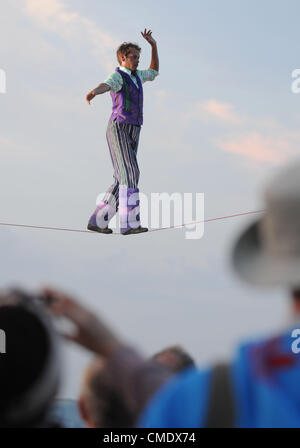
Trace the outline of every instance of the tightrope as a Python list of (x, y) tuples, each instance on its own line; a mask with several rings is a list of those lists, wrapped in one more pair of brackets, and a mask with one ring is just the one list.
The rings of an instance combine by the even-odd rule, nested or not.
[[(167, 227), (162, 227), (153, 229), (149, 229), (148, 233), (149, 232), (153, 232), (157, 231), (174, 229), (198, 224), (203, 223), (232, 218), (245, 215), (256, 214), (265, 212), (265, 210), (259, 210), (255, 211), (251, 211), (228, 215), (219, 217), (211, 218), (199, 221), (195, 221)], [(86, 230), (68, 228), (56, 227), (44, 226), (21, 224), (0, 222), (0, 226), (17, 227), (36, 229), (47, 230), (61, 231), (81, 233), (98, 234), (97, 232)], [(111, 235), (120, 235), (120, 232), (115, 232)]]

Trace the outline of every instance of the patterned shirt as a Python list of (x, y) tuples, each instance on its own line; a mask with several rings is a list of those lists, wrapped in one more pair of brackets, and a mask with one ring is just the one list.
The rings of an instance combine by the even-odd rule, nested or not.
[[(116, 71), (109, 75), (103, 83), (108, 84), (113, 92), (118, 92), (122, 87), (123, 83), (123, 79), (121, 75)], [(159, 74), (156, 70), (149, 68), (150, 69), (142, 70), (136, 70), (136, 72), (140, 79), (143, 85), (146, 81), (153, 81), (158, 74)], [(137, 87), (138, 88), (138, 84), (135, 76), (131, 75), (131, 70), (126, 68), (126, 67), (119, 66), (120, 70), (121, 70), (128, 74)]]

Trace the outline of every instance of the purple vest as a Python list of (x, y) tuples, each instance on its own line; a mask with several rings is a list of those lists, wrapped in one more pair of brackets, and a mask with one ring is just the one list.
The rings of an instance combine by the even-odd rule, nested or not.
[(117, 67), (115, 71), (119, 72), (123, 79), (123, 84), (121, 90), (117, 92), (110, 91), (112, 99), (113, 104), (112, 109), (112, 113), (110, 119), (115, 121), (119, 123), (124, 122), (136, 125), (143, 125), (143, 89), (141, 81), (137, 75), (136, 77), (139, 88), (139, 90), (128, 74), (121, 70)]

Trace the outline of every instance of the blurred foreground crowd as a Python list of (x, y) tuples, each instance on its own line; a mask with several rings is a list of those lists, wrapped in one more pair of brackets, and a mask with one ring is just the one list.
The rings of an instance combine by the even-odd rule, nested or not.
[[(147, 359), (121, 339), (102, 319), (76, 300), (64, 293), (47, 287), (36, 294), (31, 294), (18, 288), (0, 293), (0, 336), (5, 337), (5, 351), (0, 349), (0, 427), (64, 427), (64, 422), (53, 415), (53, 408), (61, 378), (60, 345), (63, 337), (94, 353), (94, 358), (84, 373), (80, 395), (77, 404), (81, 417), (87, 427), (110, 428), (150, 427), (158, 428), (233, 427), (300, 427), (300, 354), (297, 348), (297, 338), (300, 334), (300, 281), (300, 163), (296, 162), (279, 172), (266, 188), (264, 196), (265, 210), (261, 217), (238, 236), (232, 251), (232, 264), (238, 276), (249, 283), (262, 286), (282, 286), (288, 291), (294, 321), (286, 331), (238, 347), (232, 360), (198, 369), (190, 355), (180, 346), (169, 347)], [(72, 330), (61, 335), (54, 327), (53, 319), (62, 317), (72, 325)]]

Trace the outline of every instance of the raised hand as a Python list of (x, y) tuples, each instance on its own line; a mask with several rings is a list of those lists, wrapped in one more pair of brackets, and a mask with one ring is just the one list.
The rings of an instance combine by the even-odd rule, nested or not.
[(154, 45), (156, 45), (156, 41), (153, 39), (152, 35), (152, 31), (150, 30), (147, 31), (145, 28), (144, 32), (141, 32), (141, 33), (145, 40), (147, 40), (148, 43), (153, 46)]
[(117, 337), (109, 327), (98, 317), (92, 312), (84, 306), (80, 304), (70, 296), (46, 286), (41, 292), (47, 299), (47, 309), (56, 316), (62, 316), (68, 319), (76, 328), (75, 334), (62, 334), (65, 338), (77, 343), (99, 355), (110, 357), (113, 353), (121, 344)]

